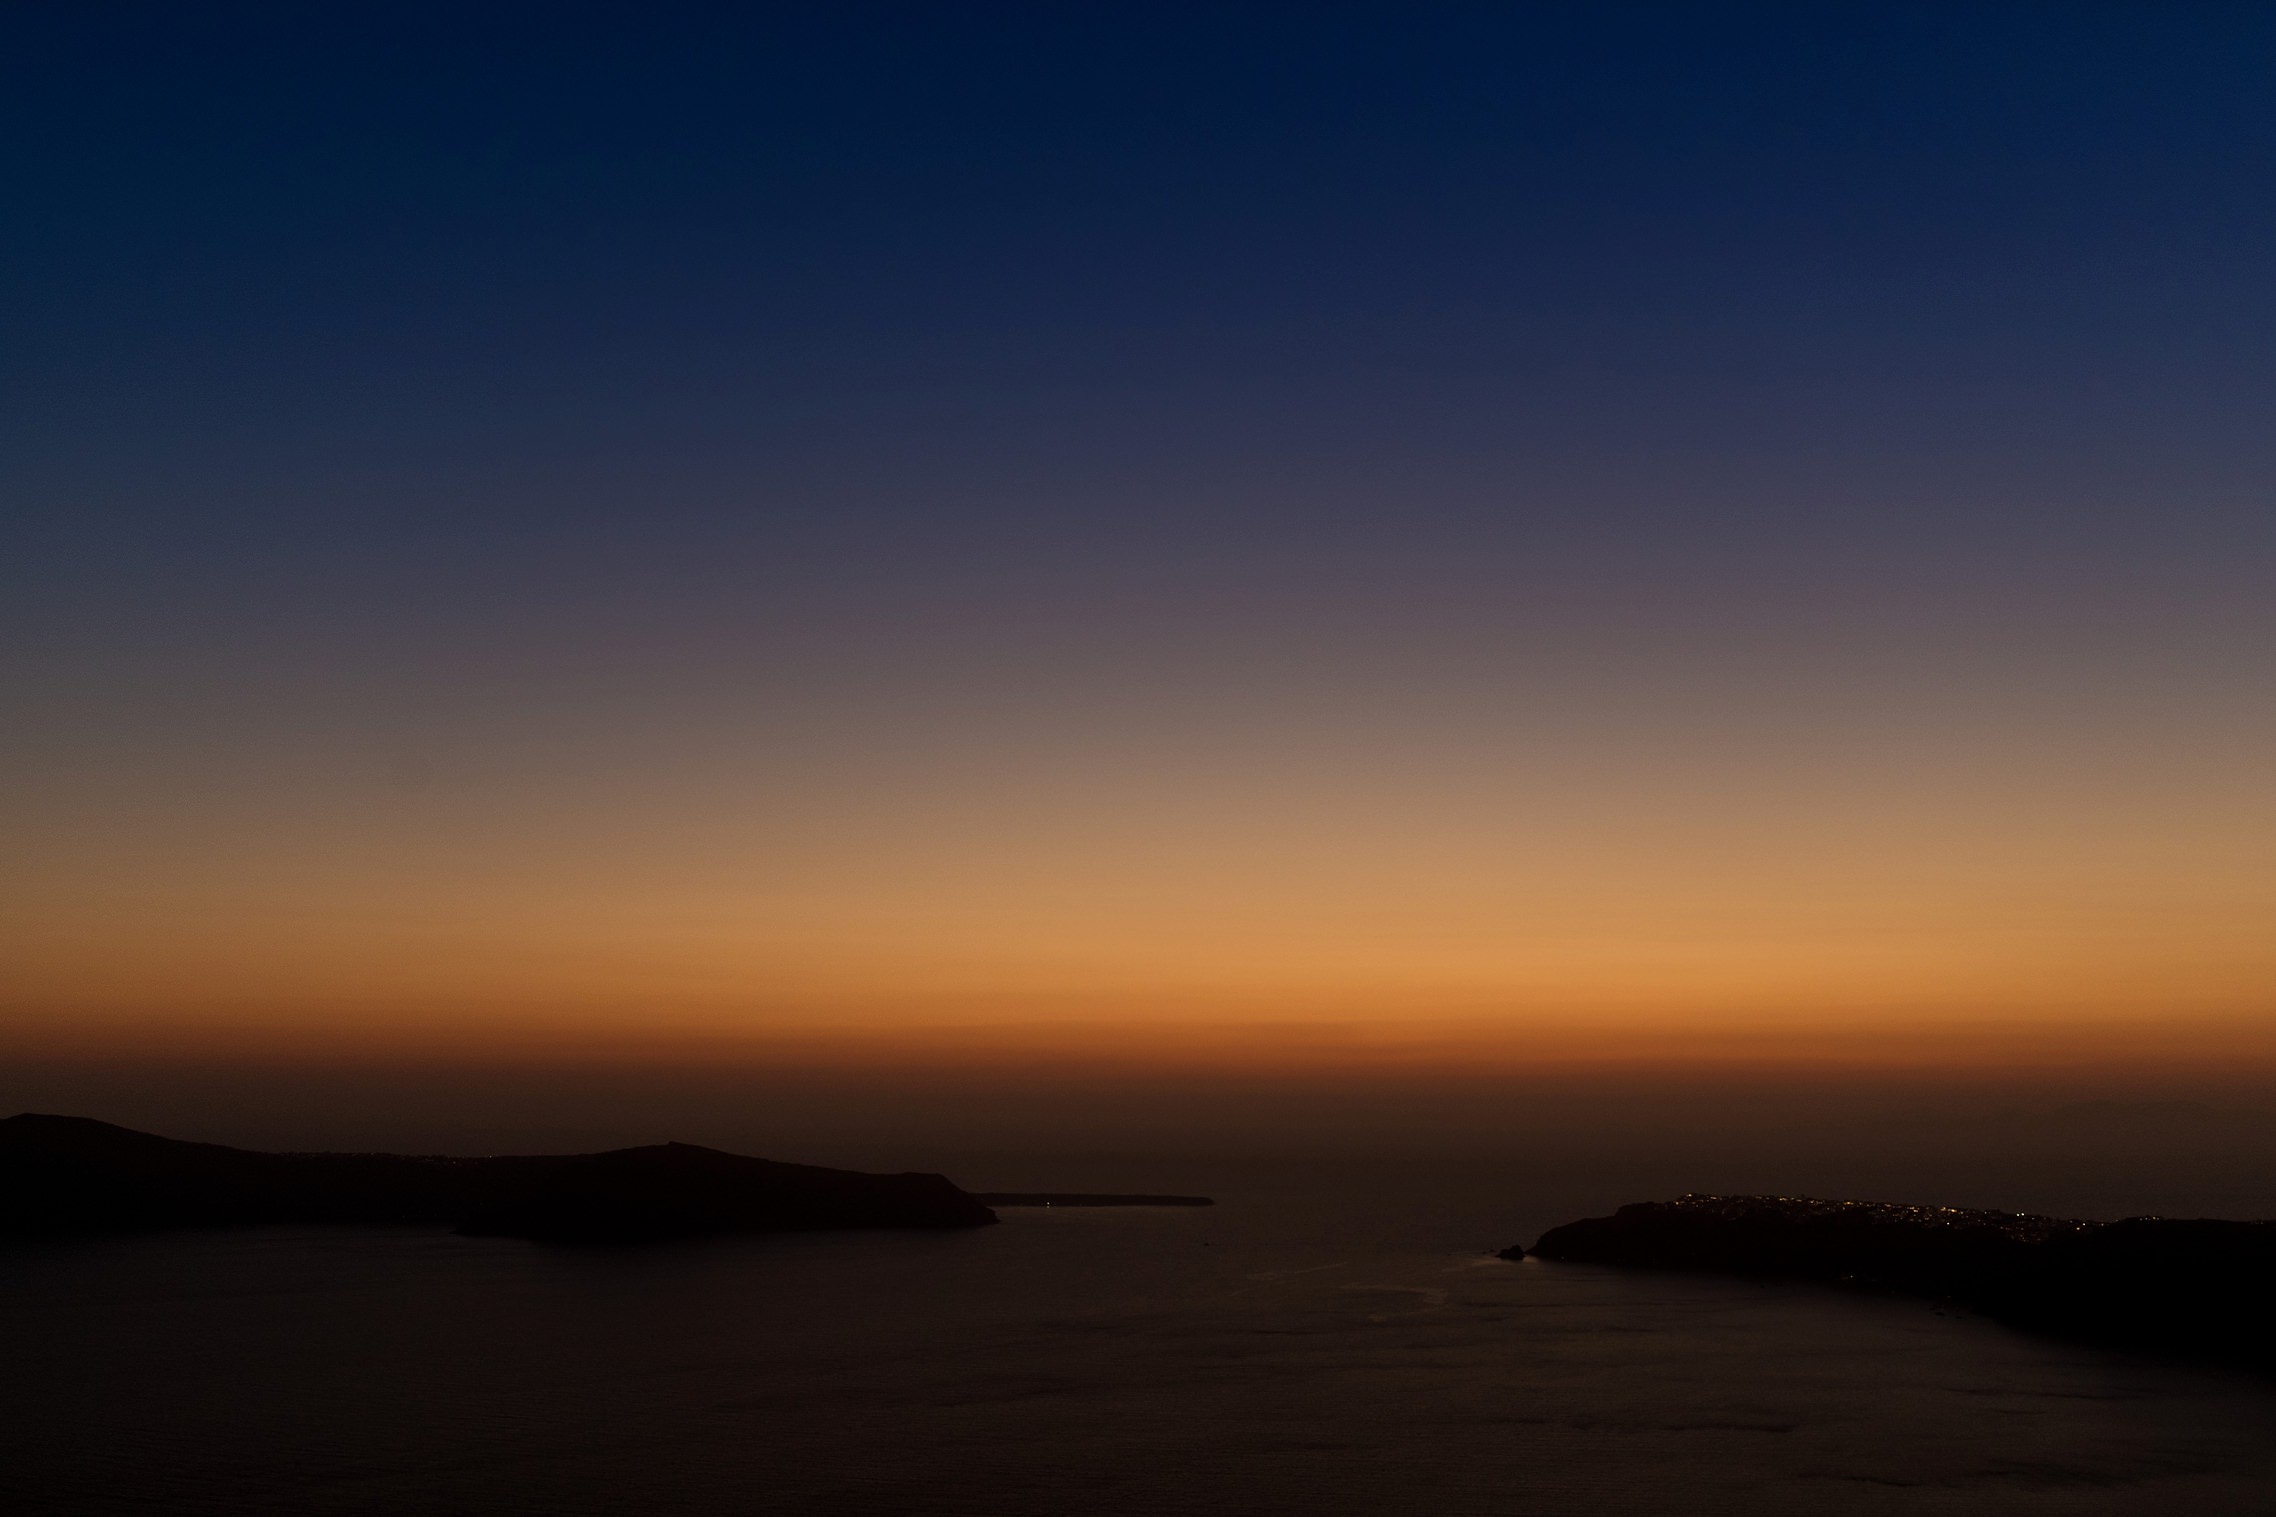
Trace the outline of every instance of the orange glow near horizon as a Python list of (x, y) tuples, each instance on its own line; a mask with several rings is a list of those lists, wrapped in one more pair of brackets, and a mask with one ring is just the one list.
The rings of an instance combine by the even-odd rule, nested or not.
[(8, 962), (13, 1050), (286, 1051), (341, 1057), (518, 1049), (533, 1057), (756, 1057), (912, 1063), (1034, 1059), (1249, 1069), (1552, 1063), (1973, 1065), (2090, 1059), (2276, 1063), (2276, 889), (2265, 788), (2229, 746), (2201, 744), (2187, 767), (2068, 732), (1993, 731), (1928, 749), (1770, 733), (1740, 741), (1695, 727), (1641, 740), (1471, 746), (1424, 734), (1343, 749), (1336, 765), (1287, 743), (1200, 768), (1171, 761), (1209, 743), (1178, 732), (1152, 750), (942, 751), (838, 779), (817, 771), (759, 786), (716, 772), (627, 787), (618, 774), (497, 775), (412, 793), (214, 787), (142, 814), (103, 811), (123, 787), (92, 787), (30, 839), (43, 867), (17, 879)]

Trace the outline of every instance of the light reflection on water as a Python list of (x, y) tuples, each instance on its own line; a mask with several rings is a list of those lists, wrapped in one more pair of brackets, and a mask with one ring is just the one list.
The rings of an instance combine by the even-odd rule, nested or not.
[(1193, 1210), (1007, 1212), (1004, 1226), (961, 1234), (850, 1234), (571, 1251), (405, 1230), (261, 1230), (0, 1249), (0, 1497), (20, 1513), (1153, 1513), (2263, 1513), (2276, 1507), (2276, 1385), (2039, 1341), (1913, 1303), (1807, 1289), (1494, 1260), (1485, 1250), (1526, 1233), (1405, 1224), (1397, 1207), (1347, 1195), (1287, 1193)]

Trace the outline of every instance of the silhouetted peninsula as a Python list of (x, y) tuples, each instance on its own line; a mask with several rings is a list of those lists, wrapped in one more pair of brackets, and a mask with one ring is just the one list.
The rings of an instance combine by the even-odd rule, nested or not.
[(2075, 1339), (2267, 1367), (2276, 1366), (2276, 1310), (2269, 1288), (2276, 1279), (2276, 1222), (2136, 1218), (2108, 1223), (1974, 1210), (1786, 1197), (1689, 1195), (1670, 1202), (1642, 1203), (1551, 1229), (1531, 1249), (1511, 1248), (1502, 1256), (1779, 1277), (1861, 1285), (1949, 1301), (2011, 1325)]
[(1059, 1207), (1082, 1208), (1122, 1207), (1205, 1207), (1214, 1205), (1213, 1198), (1186, 1195), (1104, 1193), (980, 1193), (974, 1198), (991, 1207)]
[(935, 1173), (880, 1175), (768, 1161), (677, 1143), (575, 1155), (462, 1158), (383, 1154), (267, 1153), (169, 1139), (84, 1118), (26, 1114), (0, 1120), (0, 1235), (133, 1231), (171, 1227), (274, 1223), (434, 1223), (466, 1233), (568, 1242), (634, 1241), (724, 1233), (847, 1228), (948, 1228), (995, 1222), (991, 1209)]

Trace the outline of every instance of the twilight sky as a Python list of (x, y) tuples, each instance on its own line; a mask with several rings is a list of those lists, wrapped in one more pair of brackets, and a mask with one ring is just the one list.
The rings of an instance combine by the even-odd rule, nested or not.
[(0, 485), (6, 820), (0, 1052), (764, 1055), (909, 1061), (1060, 1054), (1223, 1067), (1579, 1061), (2276, 1062), (2276, 11), (2251, 5), (131, 5), (20, 8), (0, 54)]

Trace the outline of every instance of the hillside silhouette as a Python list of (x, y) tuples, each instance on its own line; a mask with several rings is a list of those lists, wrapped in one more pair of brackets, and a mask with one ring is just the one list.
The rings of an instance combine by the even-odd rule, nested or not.
[(445, 1225), (464, 1233), (564, 1242), (632, 1241), (731, 1233), (850, 1228), (954, 1228), (995, 1222), (991, 1209), (936, 1173), (873, 1174), (769, 1161), (678, 1142), (576, 1155), (455, 1157), (362, 1153), (272, 1153), (175, 1140), (81, 1117), (21, 1113), (0, 1123), (0, 1234), (27, 1235), (120, 1232), (192, 1226), (377, 1223)]
[(1793, 1197), (1688, 1195), (1669, 1202), (1638, 1203), (1549, 1230), (1531, 1247), (1505, 1250), (1507, 1257), (1802, 1279), (1868, 1287), (1945, 1301), (2017, 1327), (2079, 1340), (2263, 1367), (2276, 1367), (2276, 1222), (2142, 1217), (2106, 1222), (1955, 1208)]

